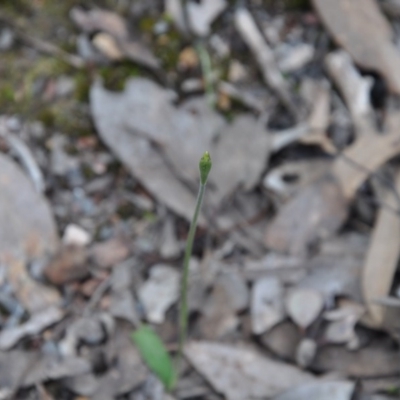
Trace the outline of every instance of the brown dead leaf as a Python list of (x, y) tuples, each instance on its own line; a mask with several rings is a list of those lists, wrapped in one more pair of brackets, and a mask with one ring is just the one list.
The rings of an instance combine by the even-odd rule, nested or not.
[(46, 266), (43, 272), (46, 278), (55, 285), (61, 285), (76, 280), (80, 280), (88, 276), (89, 272), (89, 263), (88, 252), (86, 248), (79, 246), (64, 246), (59, 251)]
[[(367, 252), (362, 274), (362, 284), (363, 296), (367, 307), (368, 317), (365, 321), (370, 326), (377, 328), (381, 328), (385, 319), (385, 307), (375, 303), (376, 299), (386, 296), (389, 294), (397, 267), (400, 251), (400, 219), (385, 207), (380, 207), (371, 238), (371, 242)], [(400, 204), (392, 191), (387, 191), (382, 203), (395, 208), (399, 208)], [(397, 171), (393, 189), (400, 192), (400, 172)]]
[(33, 185), (20, 169), (10, 158), (3, 154), (0, 154), (0, 262), (7, 263), (5, 259), (9, 256), (25, 259), (39, 258), (48, 253), (52, 253), (58, 248), (58, 238), (55, 223), (49, 206), (44, 197), (36, 191)]
[(229, 400), (241, 400), (245, 399), (271, 397), (279, 394), (284, 391), (304, 383), (316, 380), (312, 375), (288, 364), (270, 359), (247, 347), (238, 345), (231, 345), (209, 342), (190, 342), (185, 347), (185, 355), (193, 365), (211, 384), (218, 392), (223, 394)]
[(313, 2), (324, 23), (332, 34), (337, 43), (342, 46), (349, 52), (356, 63), (361, 67), (377, 71), (385, 77), (391, 90), (395, 93), (400, 94), (400, 76), (398, 72), (400, 69), (400, 54), (397, 48), (393, 42), (393, 32), (388, 22), (381, 13), (376, 1), (372, 0), (314, 0)]

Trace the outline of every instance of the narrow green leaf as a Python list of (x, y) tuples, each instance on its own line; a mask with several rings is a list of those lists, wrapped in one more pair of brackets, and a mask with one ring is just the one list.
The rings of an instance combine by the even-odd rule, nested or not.
[(159, 337), (150, 326), (143, 325), (132, 333), (132, 338), (140, 353), (143, 359), (151, 371), (153, 371), (165, 386), (167, 390), (172, 390), (176, 383), (177, 377), (171, 358), (166, 349), (163, 343)]

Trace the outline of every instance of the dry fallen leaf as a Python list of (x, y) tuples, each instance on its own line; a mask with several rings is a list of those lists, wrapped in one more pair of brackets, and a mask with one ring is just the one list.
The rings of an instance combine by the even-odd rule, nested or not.
[[(364, 321), (370, 326), (377, 328), (381, 328), (385, 321), (385, 307), (375, 303), (376, 299), (386, 296), (389, 294), (397, 267), (400, 253), (400, 219), (383, 205), (379, 210), (371, 237), (371, 241), (366, 256), (362, 273), (362, 287), (363, 295), (368, 311), (367, 317)], [(398, 209), (400, 205), (398, 201), (397, 195), (387, 189), (383, 200), (383, 204)], [(400, 190), (400, 172), (397, 170), (393, 189), (398, 193)]]
[(75, 357), (61, 357), (58, 355), (42, 355), (38, 352), (34, 351), (26, 351), (14, 350), (6, 352), (0, 352), (0, 387), (3, 389), (8, 388), (12, 390), (19, 387), (26, 387), (50, 380), (55, 380), (86, 373), (91, 369), (90, 363), (86, 359)]
[(280, 358), (287, 361), (293, 361), (295, 358), (297, 349), (302, 339), (302, 335), (299, 328), (291, 321), (287, 319), (272, 328), (264, 334), (260, 336), (261, 343)]
[(265, 242), (268, 247), (274, 250), (294, 254), (304, 255), (311, 244), (336, 232), (342, 225), (346, 219), (350, 202), (354, 197), (358, 189), (369, 175), (400, 152), (400, 112), (393, 112), (388, 115), (387, 122), (387, 134), (373, 134), (361, 136), (340, 155), (336, 158), (328, 175), (302, 191), (283, 206), (278, 214), (268, 226), (266, 231)]
[(287, 162), (275, 168), (270, 169), (263, 180), (263, 186), (267, 189), (278, 195), (284, 200), (288, 199), (305, 187), (325, 175), (331, 165), (331, 161), (323, 158), (319, 159), (314, 159), (297, 161)]
[(10, 328), (3, 329), (0, 334), (0, 350), (8, 350), (13, 346), (21, 339), (26, 336), (39, 334), (41, 331), (58, 322), (64, 317), (64, 313), (59, 307), (50, 307), (35, 314), (26, 322), (19, 326)]
[(323, 294), (325, 302), (332, 304), (333, 300), (338, 296), (346, 296), (361, 303), (362, 299), (360, 283), (360, 277), (362, 265), (368, 245), (368, 236), (354, 233), (352, 234), (345, 234), (328, 240), (322, 243), (320, 253), (308, 261), (308, 275), (298, 282), (297, 286), (300, 287), (313, 289)]
[(159, 264), (151, 267), (149, 278), (139, 289), (138, 294), (139, 299), (143, 305), (146, 315), (148, 321), (154, 323), (161, 323), (164, 321), (166, 310), (178, 299), (179, 293), (180, 274), (173, 268), (167, 265)]
[(400, 372), (400, 365), (398, 361), (399, 356), (394, 347), (394, 343), (387, 339), (379, 338), (381, 339), (369, 341), (368, 346), (359, 349), (355, 351), (351, 351), (342, 346), (334, 345), (329, 345), (320, 347), (312, 364), (311, 368), (316, 371), (327, 372), (337, 371), (343, 375), (351, 377), (366, 377), (398, 375)]
[(270, 359), (251, 349), (237, 344), (235, 346), (224, 344), (208, 342), (190, 342), (185, 347), (185, 355), (198, 372), (204, 376), (218, 392), (223, 394), (229, 400), (238, 400), (270, 397), (275, 396), (284, 391), (305, 383), (316, 380), (312, 375), (288, 364)]
[(241, 36), (252, 52), (258, 63), (265, 81), (276, 93), (282, 102), (295, 116), (299, 115), (298, 111), (291, 98), (287, 84), (278, 68), (273, 51), (268, 44), (257, 26), (250, 12), (245, 8), (240, 7), (235, 11), (235, 25)]
[(270, 140), (264, 127), (261, 121), (257, 122), (251, 115), (244, 115), (236, 118), (233, 123), (225, 126), (221, 131), (215, 149), (211, 148), (213, 159), (213, 169), (210, 175), (210, 181), (213, 186), (208, 192), (212, 196), (214, 204), (218, 204), (227, 196), (231, 195), (240, 186), (247, 191), (253, 188), (258, 182), (268, 160)]
[(365, 311), (365, 308), (359, 304), (351, 300), (344, 298), (339, 300), (337, 309), (331, 310), (324, 313), (324, 318), (328, 321), (330, 321), (327, 326), (324, 335), (324, 341), (328, 343), (347, 343), (347, 347), (355, 351), (355, 347), (359, 347), (359, 340), (355, 330), (355, 326)]
[(306, 255), (309, 246), (318, 240), (326, 237), (340, 228), (347, 216), (347, 202), (342, 193), (340, 187), (334, 178), (328, 176), (317, 181), (305, 188), (283, 206), (276, 217), (267, 227), (265, 238), (265, 242), (268, 247), (276, 251), (285, 252), (295, 255)]
[(332, 34), (337, 43), (345, 48), (350, 54), (356, 63), (363, 68), (377, 71), (385, 77), (391, 90), (396, 94), (400, 94), (400, 76), (398, 72), (400, 69), (400, 53), (393, 41), (394, 35), (390, 25), (380, 11), (376, 0), (314, 0), (313, 2), (324, 23)]
[(58, 237), (55, 223), (49, 206), (43, 196), (36, 191), (33, 185), (16, 164), (6, 155), (0, 153), (0, 262), (7, 263), (6, 257), (15, 257), (27, 260), (34, 258), (39, 258), (48, 253), (53, 253), (58, 247)]
[(283, 302), (284, 290), (283, 286), (279, 279), (272, 277), (265, 277), (256, 281), (253, 287), (251, 303), (251, 308), (252, 330), (254, 334), (262, 334), (284, 319), (286, 315)]
[(114, 266), (128, 258), (130, 251), (129, 241), (122, 237), (116, 237), (118, 238), (113, 238), (106, 241), (94, 244), (90, 249), (90, 254), (94, 262), (98, 267), (103, 268), (110, 268)]
[[(141, 110), (134, 113), (130, 110), (130, 93), (129, 85), (125, 94), (113, 93), (109, 92), (96, 83), (91, 90), (91, 107), (94, 120), (101, 138), (127, 167), (133, 175), (137, 177), (153, 195), (179, 215), (183, 216), (190, 220), (195, 206), (195, 195), (186, 188), (175, 176), (174, 172), (167, 167), (161, 155), (147, 139), (131, 132), (124, 126), (124, 122), (136, 115), (144, 114)], [(149, 106), (153, 107), (164, 100), (154, 96), (143, 97), (143, 93), (149, 93), (148, 88), (136, 94), (137, 89), (135, 87), (132, 101), (134, 107), (137, 100), (136, 95), (144, 101), (143, 107), (139, 106), (139, 110)], [(158, 120), (152, 114), (160, 113), (159, 123), (152, 123), (151, 127), (156, 130), (162, 130), (161, 124), (170, 113), (156, 107), (145, 122), (147, 124)], [(148, 110), (145, 115), (149, 114)]]
[(36, 281), (30, 276), (24, 263), (19, 260), (13, 259), (7, 263), (7, 278), (11, 286), (16, 297), (23, 307), (31, 313), (36, 313), (44, 310), (49, 307), (59, 305), (61, 302), (61, 294), (55, 289), (42, 283)]
[[(205, 0), (201, 2), (191, 1), (183, 3), (178, 0), (165, 0), (165, 9), (167, 13), (173, 20), (178, 29), (187, 35), (189, 29), (191, 31), (196, 35), (201, 36), (206, 36), (210, 33), (211, 25), (217, 16), (226, 8), (227, 4), (226, 0)], [(185, 18), (185, 11), (187, 14), (187, 22)], [(187, 10), (183, 10), (185, 6)], [(187, 25), (189, 22), (189, 28)]]
[(349, 110), (356, 128), (356, 132), (358, 136), (371, 132), (370, 125), (372, 118), (372, 107), (370, 103), (370, 91), (373, 83), (371, 78), (362, 76), (353, 64), (351, 58), (345, 51), (340, 50), (328, 54), (325, 59), (325, 63), (329, 73), (332, 77), (334, 81), (339, 88)]
[(273, 400), (318, 400), (351, 400), (354, 392), (355, 384), (349, 381), (323, 381), (319, 382), (307, 383), (286, 392), (273, 398)]
[(89, 255), (86, 248), (79, 246), (63, 246), (52, 258), (45, 267), (43, 272), (48, 281), (55, 285), (62, 285), (71, 281), (83, 279), (89, 275)]
[(320, 313), (324, 305), (324, 299), (320, 292), (316, 290), (304, 288), (293, 288), (288, 294), (286, 298), (286, 309), (289, 315), (298, 326), (302, 328), (306, 328), (313, 323)]
[[(260, 121), (251, 115), (240, 116), (230, 125), (207, 104), (204, 98), (193, 99), (178, 107), (172, 104), (173, 94), (147, 79), (138, 78), (128, 81), (124, 93), (111, 93), (96, 83), (91, 90), (91, 99), (92, 113), (100, 135), (107, 144), (151, 193), (176, 213), (190, 220), (194, 209), (195, 195), (182, 181), (190, 182), (195, 188), (198, 181), (198, 161), (205, 150), (209, 150), (213, 158), (213, 170), (210, 176), (206, 199), (215, 206), (241, 186), (248, 191), (256, 185), (268, 159), (269, 149), (269, 139)], [(226, 154), (232, 155), (227, 159)]]

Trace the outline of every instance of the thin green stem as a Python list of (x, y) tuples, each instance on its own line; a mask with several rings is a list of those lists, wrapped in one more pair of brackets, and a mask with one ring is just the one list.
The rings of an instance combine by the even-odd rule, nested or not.
[(178, 364), (179, 367), (183, 353), (183, 347), (187, 336), (188, 316), (188, 307), (187, 296), (188, 288), (189, 266), (197, 223), (204, 195), (206, 184), (200, 183), (196, 204), (195, 211), (191, 222), (186, 245), (184, 257), (181, 291), (181, 299), (179, 318), (179, 328), (180, 334), (179, 341)]

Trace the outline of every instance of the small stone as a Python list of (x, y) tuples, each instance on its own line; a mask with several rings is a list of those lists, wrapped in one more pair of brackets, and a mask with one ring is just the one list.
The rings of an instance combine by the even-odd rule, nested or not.
[(74, 224), (69, 224), (64, 231), (63, 242), (66, 245), (77, 246), (81, 246), (83, 247), (91, 243), (91, 237), (89, 233), (79, 226)]

